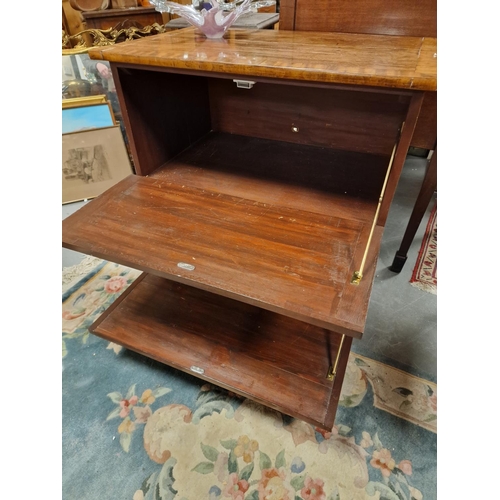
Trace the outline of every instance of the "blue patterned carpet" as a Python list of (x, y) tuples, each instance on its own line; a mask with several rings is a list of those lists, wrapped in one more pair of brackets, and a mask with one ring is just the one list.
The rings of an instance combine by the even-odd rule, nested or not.
[(206, 500), (227, 499), (250, 500), (353, 500), (357, 499), (416, 500), (436, 498), (436, 474), (437, 436), (435, 432), (437, 395), (434, 384), (422, 383), (423, 393), (393, 380), (404, 375), (354, 355), (348, 369), (342, 400), (332, 433), (324, 432), (207, 384), (202, 381), (89, 334), (87, 328), (140, 273), (108, 262), (102, 262), (63, 294), (62, 446), (63, 450), (62, 499), (67, 500)]

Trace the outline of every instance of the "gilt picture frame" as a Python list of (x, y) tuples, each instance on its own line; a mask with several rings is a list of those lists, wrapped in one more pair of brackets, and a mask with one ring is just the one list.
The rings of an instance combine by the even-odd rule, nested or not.
[(88, 100), (86, 103), (82, 97), (76, 99), (72, 99), (70, 105), (65, 105), (63, 99), (62, 118), (62, 134), (72, 133), (86, 130), (111, 127), (117, 124), (110, 102), (106, 100), (103, 102), (95, 102), (99, 99)]
[(79, 97), (70, 98), (62, 99), (62, 109), (74, 108), (75, 107), (88, 106), (98, 104), (102, 104), (108, 102), (106, 95), (102, 94), (98, 94), (100, 95), (95, 95)]

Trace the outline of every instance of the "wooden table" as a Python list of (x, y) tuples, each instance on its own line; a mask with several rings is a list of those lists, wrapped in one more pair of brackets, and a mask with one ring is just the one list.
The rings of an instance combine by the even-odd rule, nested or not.
[(362, 337), (384, 224), (413, 133), (424, 91), (436, 91), (436, 40), (431, 38), (231, 29), (222, 40), (208, 40), (192, 27), (89, 52), (92, 58), (110, 61), (137, 171), (63, 221), (63, 246), (144, 271), (143, 275), (91, 326), (92, 333), (327, 430), (332, 428), (352, 339)]

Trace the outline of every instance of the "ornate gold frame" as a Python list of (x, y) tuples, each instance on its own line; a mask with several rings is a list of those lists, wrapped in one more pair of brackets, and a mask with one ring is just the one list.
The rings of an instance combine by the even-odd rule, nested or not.
[(161, 33), (168, 31), (165, 27), (157, 23), (152, 24), (143, 28), (131, 27), (119, 29), (115, 28), (110, 28), (105, 30), (95, 29), (87, 29), (73, 35), (69, 35), (62, 29), (62, 54), (65, 55), (79, 54), (87, 52), (89, 48), (97, 46), (106, 46), (113, 45), (121, 41), (126, 41)]

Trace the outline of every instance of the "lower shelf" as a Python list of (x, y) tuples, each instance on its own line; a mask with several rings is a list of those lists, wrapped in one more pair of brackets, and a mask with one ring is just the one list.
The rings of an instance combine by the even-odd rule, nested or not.
[[(351, 337), (345, 337), (342, 344), (342, 335), (253, 306), (155, 276), (144, 273), (129, 288), (90, 328), (90, 332), (134, 351), (227, 389), (284, 413), (325, 429), (332, 429), (351, 342)], [(338, 359), (334, 381), (326, 378), (330, 366)]]

